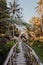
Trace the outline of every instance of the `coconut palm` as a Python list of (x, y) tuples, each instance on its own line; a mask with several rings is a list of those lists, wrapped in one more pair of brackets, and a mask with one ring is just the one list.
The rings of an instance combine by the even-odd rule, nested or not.
[(39, 5), (35, 8), (37, 8), (36, 12), (41, 16), (41, 21), (42, 33), (43, 31), (43, 0), (40, 0), (37, 4)]
[(22, 8), (20, 8), (18, 3), (14, 0), (13, 5), (10, 1), (9, 5), (10, 3), (10, 13), (14, 14), (12, 16), (12, 17), (16, 18), (20, 18), (19, 19), (23, 16), (19, 15), (22, 14), (22, 10), (21, 12)]
[[(23, 17), (19, 14), (22, 14), (21, 10), (23, 9), (21, 8), (20, 8), (18, 3), (14, 0), (13, 5), (10, 1), (9, 5), (10, 3), (10, 11), (9, 11), (11, 15), (12, 13), (12, 16), (10, 17), (21, 20), (21, 17)], [(14, 36), (14, 23), (13, 25), (13, 38)]]

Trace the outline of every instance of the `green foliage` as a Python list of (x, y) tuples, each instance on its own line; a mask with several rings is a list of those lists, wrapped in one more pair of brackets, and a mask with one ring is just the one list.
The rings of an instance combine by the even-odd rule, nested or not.
[(16, 53), (20, 53), (20, 50), (17, 44), (16, 49)]
[(9, 18), (9, 12), (6, 10), (8, 9), (7, 5), (6, 0), (0, 0), (0, 32), (1, 34), (5, 34), (7, 30), (7, 25), (8, 27), (7, 22), (8, 21), (5, 22), (4, 20)]
[[(34, 50), (38, 56), (39, 58), (42, 62), (43, 64), (43, 42), (38, 41), (34, 41), (34, 44), (31, 46)], [(32, 40), (30, 43), (31, 45)]]
[(11, 48), (15, 43), (16, 42), (10, 41), (9, 42), (2, 44), (0, 44), (0, 58), (1, 62), (0, 60), (0, 65), (2, 65), (2, 64), (6, 57)]
[(7, 6), (7, 5), (6, 1), (1, 0), (0, 3), (0, 19), (7, 18), (9, 18), (9, 14), (8, 11), (4, 11), (8, 9)]
[(19, 37), (17, 36), (19, 36), (18, 30), (15, 26), (14, 32), (15, 36)]
[(0, 0), (0, 11), (4, 11), (7, 7), (7, 5), (6, 0)]

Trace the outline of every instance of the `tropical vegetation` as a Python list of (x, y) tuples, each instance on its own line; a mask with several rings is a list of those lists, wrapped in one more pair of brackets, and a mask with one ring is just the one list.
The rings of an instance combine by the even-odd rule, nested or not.
[[(26, 43), (35, 50), (36, 53), (43, 63), (43, 0), (38, 1), (37, 4), (38, 6), (35, 8), (37, 13), (39, 13), (37, 14), (41, 16), (36, 17), (38, 16), (33, 16), (29, 22), (29, 23), (24, 22), (22, 19), (22, 10), (23, 10), (20, 6), (18, 2), (15, 0), (14, 1), (13, 3), (9, 2), (9, 6), (11, 7), (7, 7), (7, 3), (6, 0), (0, 0), (0, 58), (1, 62), (0, 60), (0, 65), (2, 65), (3, 60), (5, 60), (4, 57), (5, 59), (7, 55), (12, 47), (16, 42), (17, 38), (16, 40), (13, 38), (18, 37), (19, 37), (20, 33), (21, 35), (21, 30), (18, 29), (18, 26), (22, 26), (20, 27), (24, 26), (25, 27), (23, 31), (24, 32), (21, 36), (20, 39), (21, 37), (22, 41)], [(17, 48), (17, 52), (20, 52), (18, 50), (18, 46)], [(7, 52), (6, 53), (6, 51), (7, 51)]]

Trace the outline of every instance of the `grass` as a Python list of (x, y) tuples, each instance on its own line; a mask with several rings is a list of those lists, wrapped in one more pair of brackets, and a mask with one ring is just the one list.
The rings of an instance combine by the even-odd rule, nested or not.
[(7, 55), (11, 48), (15, 43), (16, 42), (10, 41), (9, 42), (2, 44), (0, 42), (0, 65), (2, 65)]
[(30, 42), (30, 44), (32, 43), (34, 44), (30, 46), (35, 50), (35, 51), (39, 58), (42, 62), (43, 64), (43, 42), (35, 41), (34, 42)]

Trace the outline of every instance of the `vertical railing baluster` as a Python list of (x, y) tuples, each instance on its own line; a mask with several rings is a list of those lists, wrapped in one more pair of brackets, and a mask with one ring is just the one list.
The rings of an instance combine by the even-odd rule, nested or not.
[(11, 57), (10, 60), (10, 65), (12, 65), (11, 61)]

